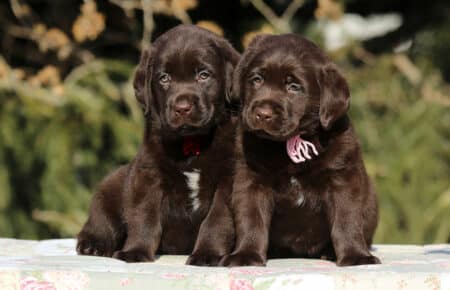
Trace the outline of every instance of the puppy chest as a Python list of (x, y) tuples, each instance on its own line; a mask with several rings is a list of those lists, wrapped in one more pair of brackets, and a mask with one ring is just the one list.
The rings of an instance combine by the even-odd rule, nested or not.
[(201, 172), (199, 169), (195, 169), (191, 171), (184, 171), (183, 174), (184, 175), (186, 180), (187, 196), (187, 201), (191, 207), (192, 211), (196, 211), (200, 208), (201, 204), (200, 193), (200, 182)]
[(275, 200), (276, 206), (275, 211), (279, 210), (283, 210), (285, 208), (302, 208), (308, 205), (311, 205), (312, 202), (315, 202), (315, 197), (311, 194), (310, 190), (301, 184), (300, 180), (295, 177), (290, 177), (283, 182), (279, 191), (275, 196)]
[(185, 180), (184, 186), (185, 198), (185, 205), (188, 210), (193, 214), (202, 216), (208, 210), (214, 196), (217, 181), (215, 177), (211, 175), (211, 173), (206, 170), (200, 169), (195, 169), (191, 170), (187, 170), (181, 172)]
[(214, 192), (214, 191), (207, 178), (204, 174), (201, 169), (190, 169), (188, 170), (182, 170), (178, 171), (165, 180), (164, 185), (166, 204), (166, 216), (182, 217), (190, 220), (203, 217), (206, 213), (210, 205)]

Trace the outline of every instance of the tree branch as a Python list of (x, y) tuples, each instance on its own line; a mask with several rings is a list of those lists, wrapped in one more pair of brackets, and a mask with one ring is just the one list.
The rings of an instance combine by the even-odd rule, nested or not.
[(285, 24), (281, 23), (280, 19), (266, 3), (262, 0), (250, 0), (250, 1), (255, 8), (266, 18), (268, 22), (278, 30), (281, 32), (286, 32), (290, 29), (286, 28)]
[(291, 3), (284, 12), (281, 18), (287, 20), (285, 21), (290, 21), (298, 10), (299, 9), (303, 6), (304, 2), (304, 0), (293, 0)]
[(282, 33), (292, 32), (289, 24), (291, 20), (295, 14), (304, 4), (304, 0), (293, 0), (289, 5), (284, 12), (281, 17), (275, 14), (271, 8), (271, 7), (266, 4), (263, 0), (249, 0), (252, 5), (258, 10), (275, 29)]
[(143, 19), (144, 25), (141, 48), (146, 49), (150, 47), (151, 43), (151, 37), (154, 27), (153, 13), (152, 4), (152, 0), (141, 0), (141, 4), (143, 12)]
[(16, 17), (24, 26), (29, 27), (29, 28), (33, 26), (35, 18), (30, 7), (24, 1), (20, 0), (10, 0), (10, 2), (11, 8), (13, 13)]

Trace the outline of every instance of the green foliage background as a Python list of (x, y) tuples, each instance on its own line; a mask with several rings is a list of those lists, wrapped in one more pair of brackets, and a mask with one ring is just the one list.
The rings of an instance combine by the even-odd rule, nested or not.
[[(72, 237), (78, 232), (85, 219), (91, 196), (101, 178), (116, 166), (132, 159), (140, 142), (142, 133), (142, 113), (134, 98), (131, 80), (139, 49), (133, 48), (123, 52), (127, 57), (108, 53), (91, 44), (103, 41), (100, 33), (99, 39), (73, 45), (74, 49), (93, 52), (94, 57), (88, 61), (55, 59), (55, 51), (39, 51), (35, 40), (28, 39), (27, 49), (38, 51), (43, 62), (32, 63), (2, 47), (0, 53), (0, 236), (33, 239)], [(373, 53), (364, 50), (364, 44), (354, 43), (331, 54), (350, 83), (352, 95), (351, 117), (360, 137), (368, 170), (378, 189), (381, 212), (375, 243), (425, 243), (450, 242), (450, 109), (448, 75), (450, 69), (449, 54), (448, 23), (429, 23), (414, 32), (415, 45), (408, 52), (399, 54), (388, 51)], [(289, 29), (305, 34), (321, 43), (321, 36), (314, 28), (317, 20), (310, 14), (307, 25), (300, 24), (303, 20), (297, 15), (292, 18)], [(53, 83), (34, 83), (30, 81), (47, 62), (57, 67), (62, 79)], [(161, 19), (155, 11), (155, 34), (173, 25), (178, 16), (168, 13)], [(248, 31), (235, 32), (225, 23), (220, 23), (226, 34), (239, 48), (241, 39)], [(258, 15), (252, 23), (242, 20), (247, 30), (257, 30), (271, 22)], [(137, 14), (132, 17), (138, 24), (132, 28), (134, 40), (140, 40), (142, 25)], [(7, 4), (0, 4), (0, 10), (13, 25), (19, 25), (10, 12), (4, 12), (11, 7)], [(248, 2), (238, 2), (244, 14), (255, 15)], [(410, 67), (402, 65), (405, 59), (421, 74), (418, 80), (411, 76)], [(108, 19), (116, 9), (99, 5), (99, 10)], [(195, 4), (189, 12), (194, 15), (204, 5), (193, 0)], [(44, 15), (47, 10), (39, 6), (31, 7)], [(76, 7), (82, 3), (75, 1), (68, 1)], [(272, 7), (276, 11), (278, 2), (274, 1)], [(111, 29), (107, 20), (105, 33)], [(281, 30), (271, 27), (275, 33)]]

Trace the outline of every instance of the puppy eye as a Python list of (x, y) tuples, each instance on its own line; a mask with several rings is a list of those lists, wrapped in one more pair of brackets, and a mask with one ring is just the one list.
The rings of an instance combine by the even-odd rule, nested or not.
[(199, 80), (203, 81), (209, 79), (210, 75), (211, 76), (210, 72), (206, 70), (204, 70), (200, 71), (197, 75), (197, 80)]
[(263, 82), (264, 80), (262, 76), (258, 74), (256, 74), (250, 78), (250, 80), (255, 87), (258, 86), (260, 86)]
[(162, 73), (159, 78), (159, 82), (164, 85), (168, 83), (169, 83), (170, 79), (170, 78), (169, 74), (165, 73)]
[(303, 91), (303, 86), (295, 82), (295, 80), (292, 76), (288, 75), (285, 82), (286, 84), (286, 89), (291, 92), (296, 92)]
[(287, 90), (293, 92), (298, 92), (303, 90), (303, 88), (300, 84), (294, 83), (290, 83), (288, 84), (287, 85)]

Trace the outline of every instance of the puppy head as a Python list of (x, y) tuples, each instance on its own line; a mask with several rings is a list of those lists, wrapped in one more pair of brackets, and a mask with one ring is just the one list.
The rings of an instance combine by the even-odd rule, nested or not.
[(282, 141), (286, 140), (295, 135), (308, 134), (314, 134), (321, 128), (328, 130), (332, 127), (333, 123), (347, 112), (349, 105), (349, 92), (348, 85), (335, 66), (329, 59), (318, 47), (308, 40), (297, 35), (289, 34), (280, 36), (268, 35), (262, 35), (255, 37), (247, 50), (243, 55), (235, 71), (233, 89), (233, 95), (240, 97), (243, 105), (242, 118), (244, 128), (266, 138)]
[(233, 70), (239, 59), (239, 55), (226, 40), (204, 29), (191, 25), (180, 25), (166, 32), (155, 41), (150, 49), (143, 52), (135, 74), (134, 85), (136, 96), (153, 126), (162, 129), (165, 133), (177, 136), (184, 136), (204, 133), (221, 120), (225, 113), (225, 106), (231, 86)]

